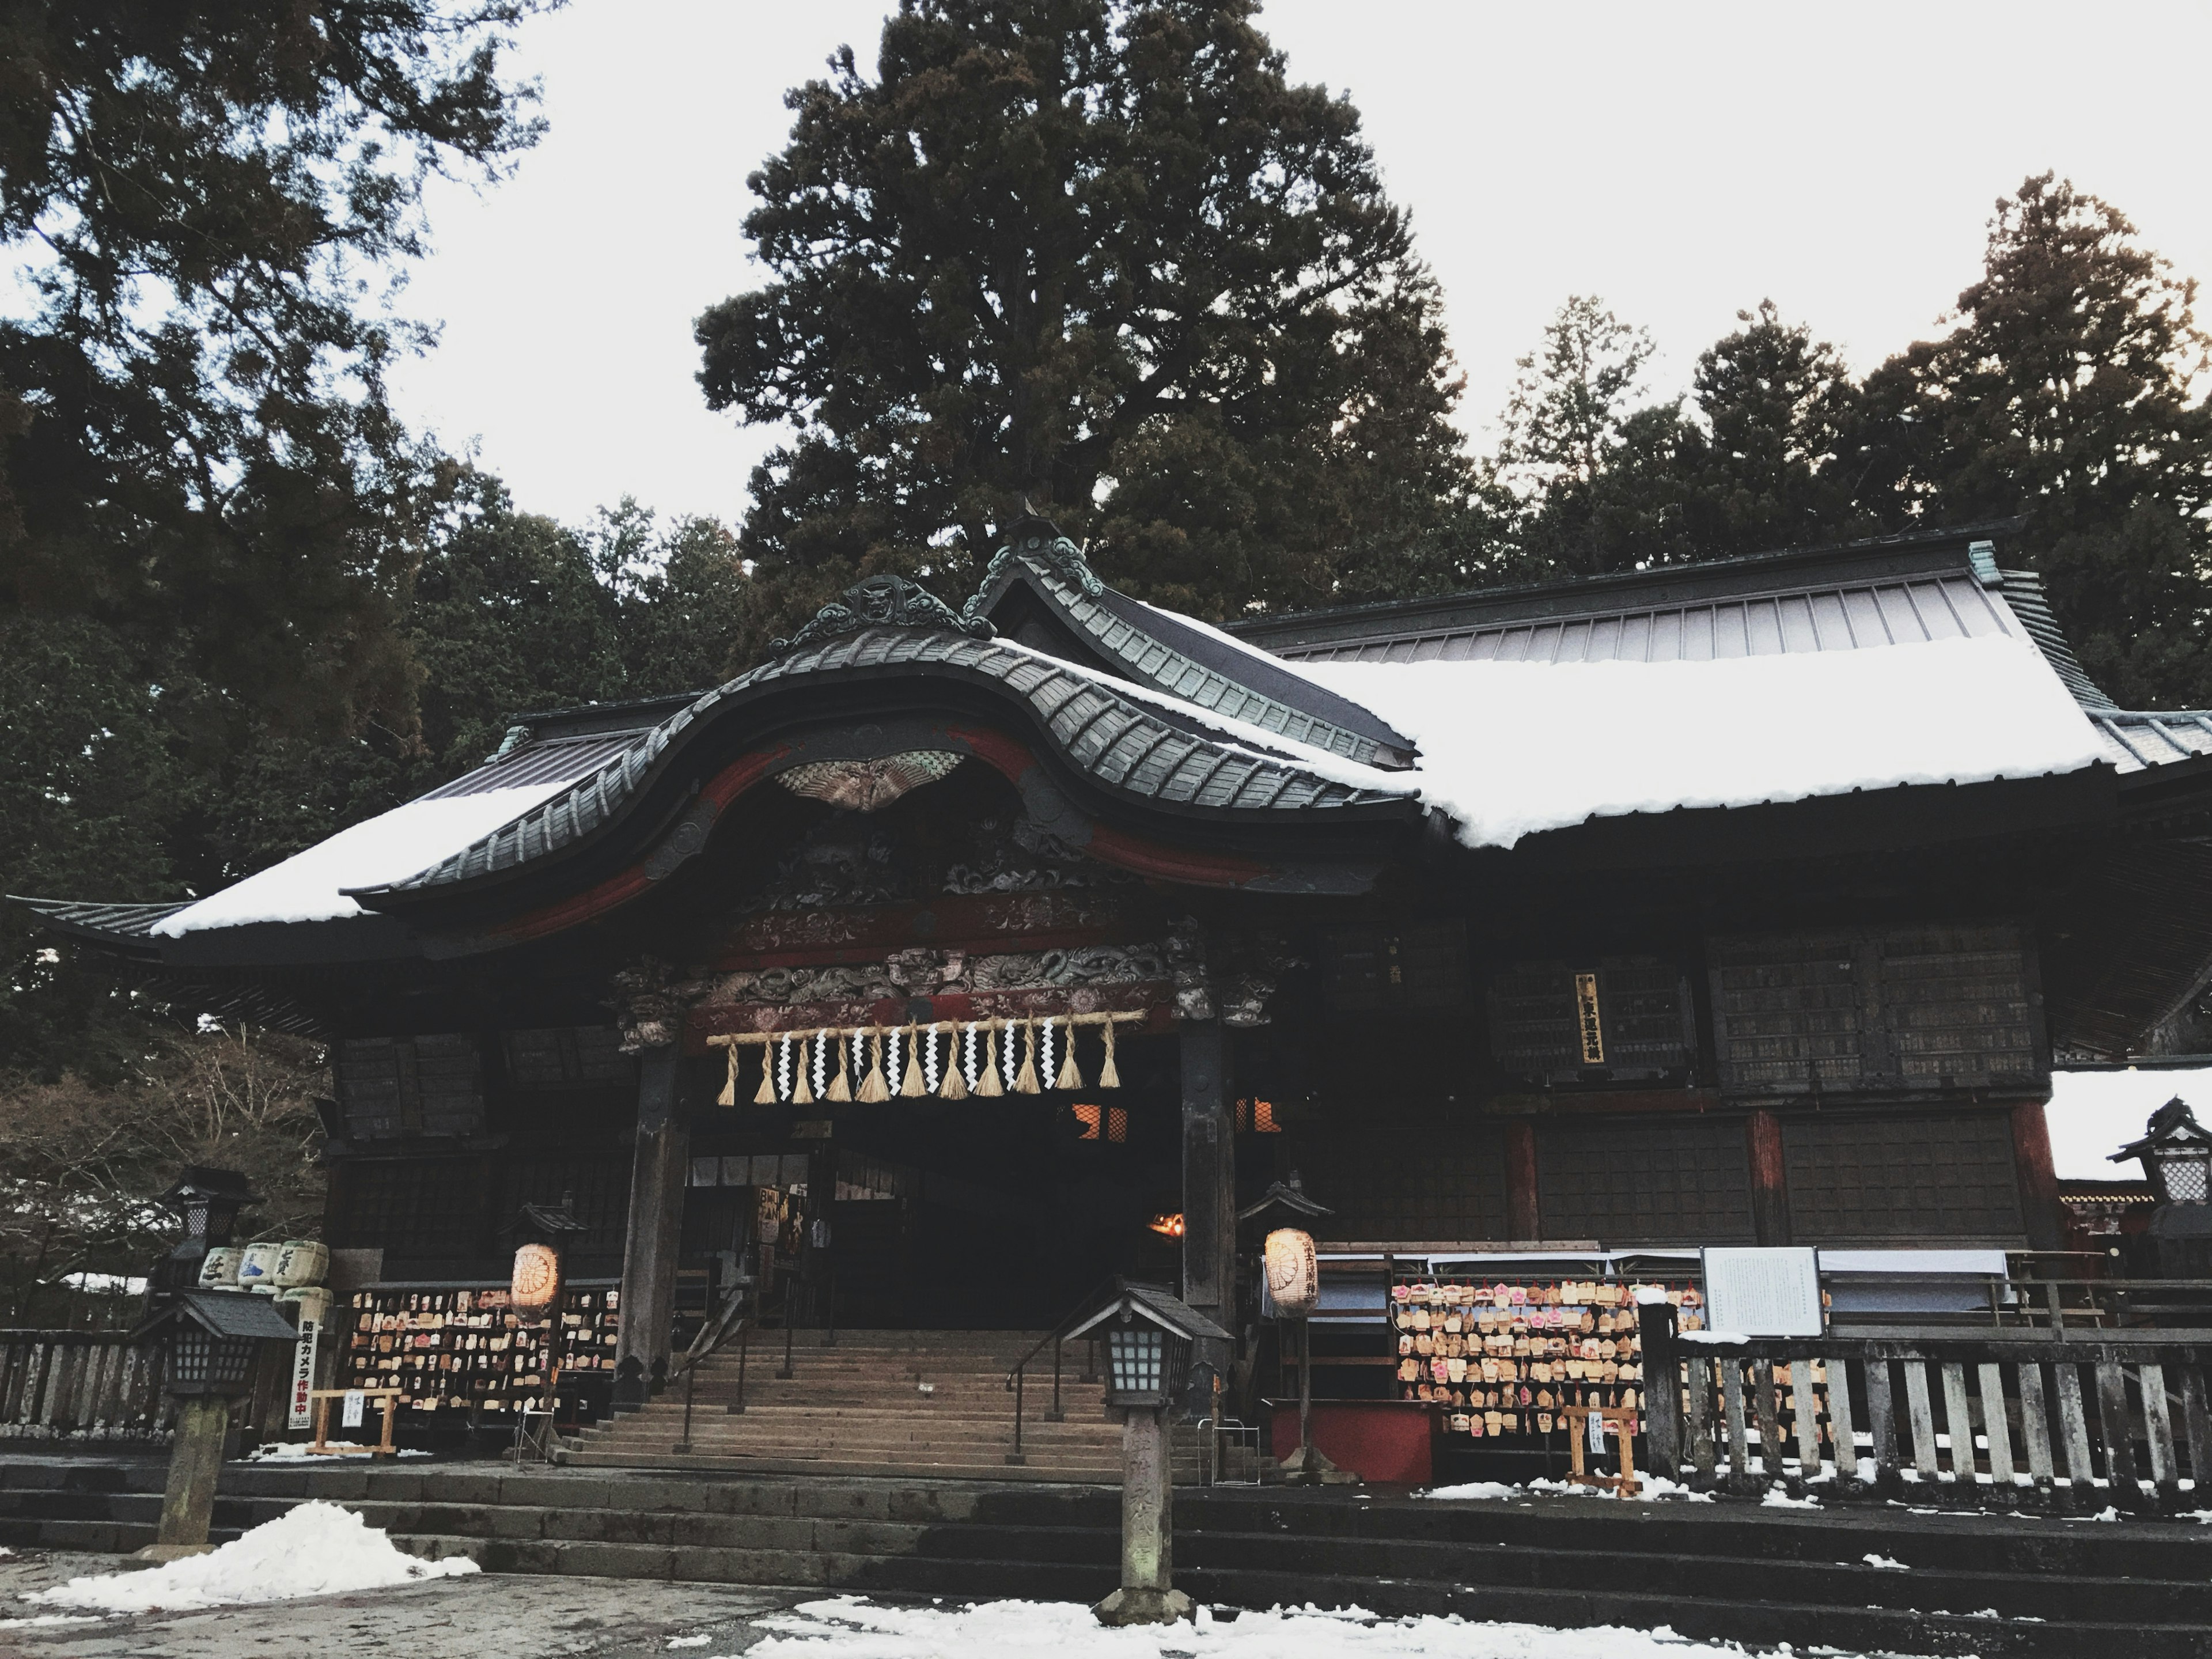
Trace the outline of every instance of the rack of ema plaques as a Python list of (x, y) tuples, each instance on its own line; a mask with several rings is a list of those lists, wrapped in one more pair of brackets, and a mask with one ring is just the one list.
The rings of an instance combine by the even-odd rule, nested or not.
[(369, 1286), (351, 1297), (352, 1327), (341, 1371), (346, 1389), (399, 1389), (402, 1430), (454, 1431), (511, 1425), (523, 1410), (556, 1411), (561, 1419), (592, 1420), (603, 1412), (611, 1390), (620, 1322), (620, 1291), (611, 1285), (586, 1280), (567, 1288), (557, 1316), (517, 1314), (504, 1285), (464, 1287)]
[(1538, 1449), (1571, 1427), (1566, 1407), (1629, 1412), (1632, 1435), (1643, 1404), (1643, 1370), (1636, 1291), (1660, 1291), (1678, 1308), (1680, 1329), (1702, 1328), (1702, 1297), (1690, 1284), (1644, 1285), (1593, 1280), (1486, 1281), (1476, 1276), (1400, 1276), (1391, 1284), (1389, 1320), (1397, 1353), (1398, 1398), (1433, 1407), (1440, 1430), (1460, 1443)]

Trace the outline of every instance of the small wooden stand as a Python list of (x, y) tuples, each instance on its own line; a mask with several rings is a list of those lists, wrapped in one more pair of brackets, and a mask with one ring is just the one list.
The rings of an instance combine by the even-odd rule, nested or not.
[[(1571, 1406), (1559, 1408), (1558, 1414), (1574, 1422), (1569, 1437), (1571, 1467), (1567, 1479), (1572, 1483), (1615, 1490), (1621, 1497), (1634, 1498), (1641, 1489), (1634, 1469), (1632, 1444), (1636, 1413), (1627, 1408)], [(1589, 1419), (1594, 1416), (1617, 1427), (1620, 1473), (1617, 1475), (1595, 1474), (1586, 1472), (1585, 1447)]]
[[(311, 1455), (367, 1455), (375, 1457), (390, 1457), (395, 1455), (394, 1433), (396, 1408), (402, 1392), (397, 1389), (381, 1390), (314, 1389), (309, 1395), (313, 1402), (315, 1439), (305, 1450)], [(380, 1444), (331, 1443), (326, 1440), (331, 1402), (355, 1392), (360, 1392), (365, 1400), (382, 1401), (382, 1434)]]

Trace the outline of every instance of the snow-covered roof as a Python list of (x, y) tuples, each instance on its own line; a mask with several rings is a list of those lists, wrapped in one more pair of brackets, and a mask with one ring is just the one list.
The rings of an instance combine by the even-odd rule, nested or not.
[(1307, 661), (1299, 666), (1319, 682), (1375, 709), (1418, 743), (1420, 798), (1449, 816), (1466, 846), (1510, 848), (1525, 836), (1598, 817), (1687, 807), (1743, 806), (1911, 784), (1962, 783), (2072, 772), (2104, 757), (2096, 732), (2037, 649), (2013, 635), (1996, 634), (1869, 650), (1657, 661)]
[[(434, 792), (194, 903), (63, 917), (90, 931), (168, 939), (248, 923), (344, 920), (396, 893), (465, 884), (608, 830), (708, 724), (746, 723), (741, 707), (815, 677), (947, 676), (990, 686), (1026, 706), (1066, 759), (1103, 787), (1150, 805), (1289, 822), (1421, 805), (1445, 817), (1463, 845), (1497, 848), (1594, 818), (2070, 773), (2100, 761), (2140, 770), (2151, 736), (2174, 756), (2212, 749), (2212, 720), (2123, 714), (2094, 691), (2025, 576), (1997, 571), (1986, 546), (1954, 537), (1597, 580), (1268, 622), (1231, 635), (1129, 599), (1099, 583), (1071, 542), (1041, 533), (1012, 540), (966, 612), (957, 614), (905, 583), (898, 612), (872, 623), (854, 616), (711, 693), (532, 720), (492, 761)], [(982, 638), (986, 601), (1023, 637)], [(1042, 647), (1028, 641), (1040, 617), (1060, 629)], [(1020, 610), (1020, 585), (1048, 610)]]
[(569, 780), (558, 777), (519, 787), (419, 799), (345, 830), (162, 919), (150, 931), (158, 937), (177, 938), (191, 932), (254, 923), (320, 921), (358, 916), (363, 908), (345, 890), (402, 879), (464, 848), (566, 787)]

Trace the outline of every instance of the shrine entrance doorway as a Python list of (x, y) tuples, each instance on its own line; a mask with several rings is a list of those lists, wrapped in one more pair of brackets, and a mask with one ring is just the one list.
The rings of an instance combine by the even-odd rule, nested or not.
[[(840, 1105), (805, 1129), (830, 1128), (828, 1138), (783, 1139), (769, 1148), (757, 1133), (694, 1129), (680, 1271), (702, 1293), (738, 1271), (768, 1275), (778, 1295), (802, 1272), (823, 1283), (841, 1329), (1036, 1329), (1052, 1325), (1099, 1283), (1115, 1273), (1174, 1284), (1180, 1270), (1182, 1176), (1176, 1040), (1172, 1035), (1126, 1038), (1120, 1049), (1121, 1086), (951, 1101), (927, 1098)], [(811, 1189), (818, 1182), (832, 1196), (818, 1209)]]

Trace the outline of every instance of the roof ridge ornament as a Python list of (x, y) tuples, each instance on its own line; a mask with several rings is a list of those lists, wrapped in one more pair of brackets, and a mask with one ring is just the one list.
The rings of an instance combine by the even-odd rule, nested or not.
[(1041, 567), (1091, 598), (1103, 593), (1105, 586), (1089, 564), (1085, 550), (1048, 520), (1031, 512), (1009, 530), (1006, 543), (994, 555), (979, 585), (961, 614), (965, 617), (980, 621), (989, 597), (1015, 560)]
[(830, 602), (790, 638), (772, 640), (769, 653), (777, 657), (805, 645), (878, 627), (961, 632), (976, 639), (990, 639), (995, 631), (988, 620), (957, 612), (934, 595), (904, 576), (887, 574), (869, 577), (847, 588), (840, 599)]

